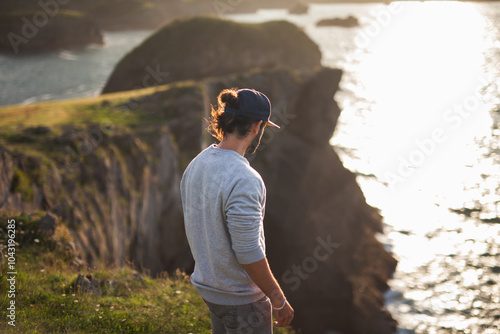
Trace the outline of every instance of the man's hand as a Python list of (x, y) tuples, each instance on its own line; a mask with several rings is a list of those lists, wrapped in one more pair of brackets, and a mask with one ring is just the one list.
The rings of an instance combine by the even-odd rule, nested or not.
[[(250, 264), (243, 265), (244, 269), (257, 286), (266, 294), (270, 300), (273, 307), (280, 308), (285, 300), (285, 297), (279, 285), (271, 271), (268, 264), (267, 257), (257, 262)], [(279, 310), (272, 310), (276, 318), (274, 325), (278, 327), (285, 327), (289, 325), (293, 318), (294, 314), (294, 310), (287, 301), (283, 309)]]
[(290, 304), (286, 301), (284, 308), (280, 310), (273, 310), (274, 315), (276, 319), (274, 323), (275, 326), (280, 327), (284, 327), (288, 326), (291, 322), (293, 318), (294, 314), (294, 311)]

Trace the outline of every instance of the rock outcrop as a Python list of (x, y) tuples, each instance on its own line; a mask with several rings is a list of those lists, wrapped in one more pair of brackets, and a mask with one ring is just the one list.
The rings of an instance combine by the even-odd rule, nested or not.
[(351, 15), (345, 18), (337, 18), (325, 19), (321, 20), (316, 23), (317, 26), (335, 26), (348, 28), (355, 27), (359, 26), (359, 20), (355, 17)]
[(72, 11), (47, 11), (40, 8), (39, 9), (0, 15), (0, 52), (15, 54), (23, 54), (31, 52), (36, 52), (49, 51), (64, 48), (68, 48), (83, 47), (89, 44), (103, 44), (103, 37), (100, 28), (96, 22), (84, 13)]
[(182, 80), (200, 79), (215, 76), (224, 76), (262, 68), (269, 69), (279, 67), (302, 70), (320, 66), (321, 54), (318, 47), (306, 34), (293, 24), (283, 21), (258, 24), (239, 24), (234, 22), (212, 18), (197, 17), (189, 19), (176, 21), (157, 32), (123, 58), (115, 68), (102, 92), (106, 93), (136, 89), (160, 85)]
[(98, 279), (94, 278), (93, 278), (91, 274), (85, 275), (79, 274), (76, 279), (74, 283), (74, 290), (80, 293), (87, 294), (100, 295), (99, 287), (99, 283)]

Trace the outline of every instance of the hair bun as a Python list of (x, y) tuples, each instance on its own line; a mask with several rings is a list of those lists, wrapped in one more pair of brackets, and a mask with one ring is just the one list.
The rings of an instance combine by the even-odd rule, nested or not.
[(222, 92), (219, 96), (219, 100), (221, 104), (227, 105), (228, 107), (235, 108), (235, 109), (239, 108), (238, 96), (237, 89), (233, 88), (234, 89), (227, 89)]

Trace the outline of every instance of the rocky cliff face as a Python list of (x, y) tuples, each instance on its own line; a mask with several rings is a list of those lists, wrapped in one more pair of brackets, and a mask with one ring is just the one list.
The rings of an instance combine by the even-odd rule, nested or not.
[[(190, 146), (180, 141), (173, 141), (175, 131), (168, 131), (169, 121), (161, 115), (155, 115), (164, 122), (154, 126), (134, 119), (139, 129), (119, 127), (116, 123), (128, 118), (120, 116), (111, 122), (93, 123), (77, 126), (64, 122), (53, 127), (30, 127), (3, 137), (7, 145), (0, 147), (0, 208), (21, 212), (30, 212), (36, 210), (47, 210), (61, 217), (70, 227), (77, 245), (89, 266), (98, 262), (119, 265), (126, 261), (133, 261), (137, 267), (147, 269), (153, 276), (161, 271), (190, 270), (193, 264), (184, 234), (179, 191), (180, 173), (178, 147), (188, 150)], [(140, 102), (145, 104), (155, 101), (155, 107), (160, 94), (169, 118), (186, 109), (199, 115), (204, 107), (202, 94), (197, 86), (173, 89), (151, 96), (149, 100), (143, 96), (139, 100), (115, 101), (110, 109), (108, 101), (92, 106), (90, 110), (109, 110), (111, 117), (118, 110), (122, 113), (141, 113), (136, 109), (131, 108)], [(87, 106), (78, 106), (79, 112), (88, 112)], [(201, 131), (198, 131), (199, 142), (195, 145), (197, 151), (200, 147)], [(49, 110), (59, 108), (48, 104)], [(20, 107), (15, 112), (22, 113), (24, 108)], [(190, 145), (197, 140), (192, 136)], [(179, 121), (181, 117), (171, 121)]]

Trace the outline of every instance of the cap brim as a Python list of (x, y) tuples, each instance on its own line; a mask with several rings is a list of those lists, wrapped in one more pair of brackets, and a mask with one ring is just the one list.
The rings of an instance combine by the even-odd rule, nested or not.
[(266, 124), (270, 126), (277, 127), (275, 128), (280, 128), (280, 126), (279, 126), (274, 123), (270, 121), (266, 121), (268, 122)]

